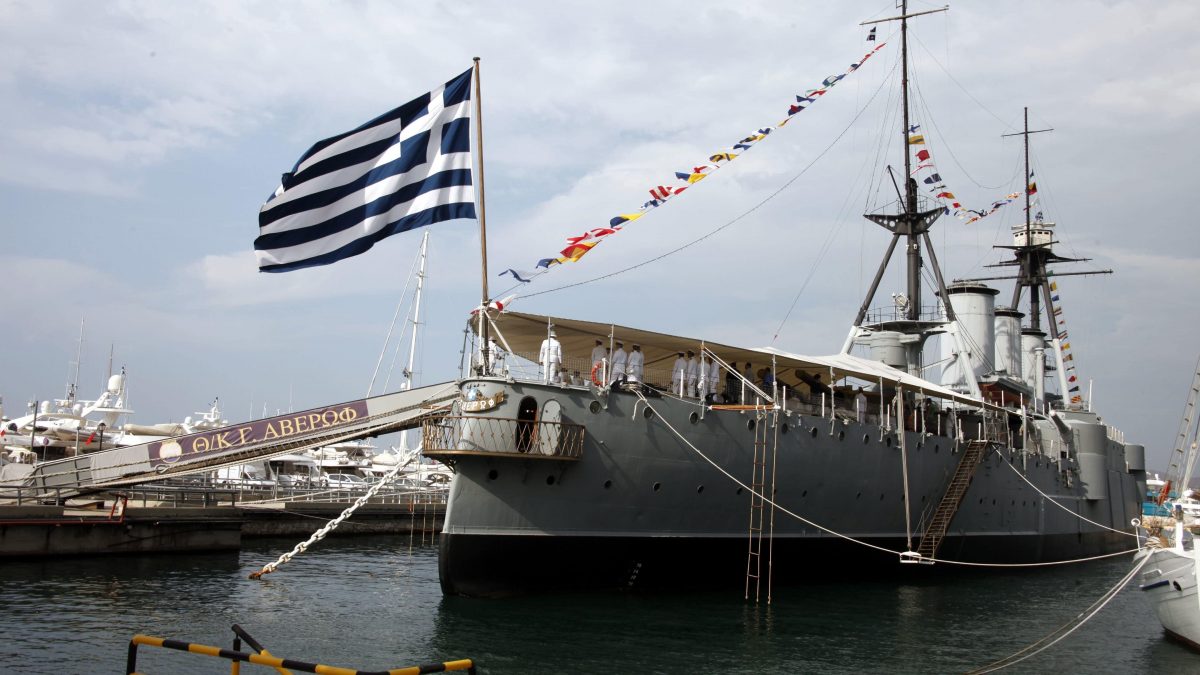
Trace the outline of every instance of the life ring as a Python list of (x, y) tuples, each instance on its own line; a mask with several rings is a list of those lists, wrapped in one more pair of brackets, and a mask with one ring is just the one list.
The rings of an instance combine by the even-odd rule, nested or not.
[(598, 387), (603, 386), (598, 376), (598, 371), (600, 370), (602, 363), (598, 361), (594, 365), (591, 371), (591, 380), (594, 385)]

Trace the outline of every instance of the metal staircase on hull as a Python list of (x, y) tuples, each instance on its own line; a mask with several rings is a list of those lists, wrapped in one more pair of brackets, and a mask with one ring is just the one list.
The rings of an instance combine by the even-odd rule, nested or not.
[(958, 466), (937, 509), (931, 519), (922, 537), (917, 550), (921, 561), (932, 564), (932, 560), (944, 536), (960, 505), (986, 449), (992, 444), (988, 441), (975, 440), (968, 443)]

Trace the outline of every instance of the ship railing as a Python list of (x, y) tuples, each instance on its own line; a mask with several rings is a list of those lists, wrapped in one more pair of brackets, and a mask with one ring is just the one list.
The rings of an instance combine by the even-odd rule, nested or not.
[[(864, 323), (869, 325), (883, 323), (905, 321), (909, 321), (907, 307), (892, 306), (880, 306), (869, 309), (864, 318)], [(939, 303), (932, 305), (923, 305), (918, 314), (917, 321), (933, 322), (946, 321), (943, 306)]]
[(582, 455), (586, 428), (578, 424), (477, 416), (444, 415), (424, 419), (422, 426), (423, 453), (427, 456), (445, 460), (457, 455), (504, 455), (533, 458), (578, 460)]
[[(579, 357), (565, 356), (559, 367), (559, 372), (556, 376), (552, 373), (551, 382), (555, 384), (563, 384), (571, 386), (587, 386), (597, 382), (601, 385), (606, 385), (614, 379), (614, 372), (611, 364), (605, 361), (598, 369), (589, 357)], [(537, 353), (515, 353), (519, 360), (514, 359), (512, 354), (506, 355), (505, 364), (508, 374), (513, 380), (543, 382), (542, 366), (537, 361)], [(663, 390), (677, 390), (680, 378), (673, 378), (671, 364), (664, 367), (644, 367), (639, 381)]]

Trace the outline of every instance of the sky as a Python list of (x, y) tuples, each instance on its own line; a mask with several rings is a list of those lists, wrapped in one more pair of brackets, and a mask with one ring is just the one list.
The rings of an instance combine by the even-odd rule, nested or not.
[[(100, 393), (110, 361), (126, 369), (134, 422), (180, 421), (217, 398), (230, 421), (355, 399), (365, 395), (420, 244), (420, 231), (391, 237), (366, 254), (326, 267), (279, 274), (258, 274), (252, 249), (258, 208), (301, 154), (316, 141), (354, 127), (460, 74), (481, 56), (490, 292), (506, 296), (505, 267), (526, 268), (562, 249), (566, 239), (639, 207), (654, 187), (763, 126), (777, 124), (796, 96), (855, 61), (869, 48), (860, 22), (897, 14), (893, 2), (471, 2), (89, 2), (0, 0), (0, 282), (5, 320), (0, 336), (0, 395), (9, 416), (24, 414), (27, 401), (63, 396), (85, 321), (78, 386), (85, 399)], [(941, 177), (967, 206), (977, 209), (1022, 187), (1020, 130), (1025, 106), (1034, 130), (1032, 158), (1046, 217), (1058, 223), (1059, 253), (1091, 260), (1072, 269), (1113, 269), (1114, 275), (1066, 277), (1058, 283), (1080, 379), (1092, 384), (1094, 408), (1130, 440), (1146, 444), (1151, 469), (1165, 469), (1200, 346), (1200, 234), (1185, 196), (1194, 193), (1200, 119), (1200, 47), (1185, 28), (1200, 21), (1196, 2), (975, 2), (911, 21), (914, 123), (922, 124)], [(860, 216), (894, 199), (883, 167), (901, 165), (895, 24), (880, 25), (884, 50), (803, 114), (712, 177), (613, 236), (577, 264), (562, 267), (520, 290), (516, 309), (813, 355), (838, 352), (890, 236)], [(430, 255), (416, 370), (419, 383), (443, 382), (458, 375), (465, 320), (480, 298), (478, 223), (462, 219), (430, 227)], [(1022, 213), (1015, 203), (974, 224), (943, 216), (931, 234), (947, 278), (989, 276)], [(876, 305), (904, 287), (899, 257), (884, 278)], [(563, 289), (655, 258), (721, 228), (686, 250), (602, 280)], [(911, 12), (941, 6), (913, 1)]]

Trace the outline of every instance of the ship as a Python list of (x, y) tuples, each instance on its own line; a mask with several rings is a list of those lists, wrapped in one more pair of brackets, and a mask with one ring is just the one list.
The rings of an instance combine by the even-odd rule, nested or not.
[[(1056, 224), (1031, 214), (1029, 185), (1024, 222), (1013, 225), (1007, 276), (945, 281), (928, 233), (946, 208), (921, 194), (912, 175), (907, 60), (908, 20), (913, 17), (902, 2), (900, 21), (904, 163), (893, 208), (864, 216), (890, 232), (888, 248), (839, 353), (815, 357), (773, 348), (750, 348), (622, 325), (616, 311), (583, 319), (489, 308), (485, 274), (484, 302), (469, 325), (480, 354), (457, 384), (459, 392), (450, 409), (423, 419), (423, 452), (455, 469), (439, 548), (441, 589), (448, 595), (491, 596), (563, 590), (630, 590), (740, 585), (748, 598), (770, 598), (772, 585), (852, 573), (928, 575), (969, 566), (1028, 565), (1082, 560), (1137, 548), (1133, 527), (1146, 489), (1145, 450), (1099, 416), (1074, 380), (1059, 317), (1056, 279), (1069, 274), (1056, 266), (1081, 261), (1056, 254)], [(881, 308), (874, 303), (892, 254), (903, 246), (907, 286)], [(636, 344), (645, 363), (631, 372), (617, 355)], [(1012, 279), (1011, 303), (998, 305), (1000, 290), (987, 282)], [(556, 344), (576, 359), (547, 360), (543, 346)], [(678, 370), (685, 354), (698, 362), (697, 377)], [(932, 272), (934, 293), (925, 303), (922, 273)], [(1030, 132), (1025, 112), (1026, 176)]]

